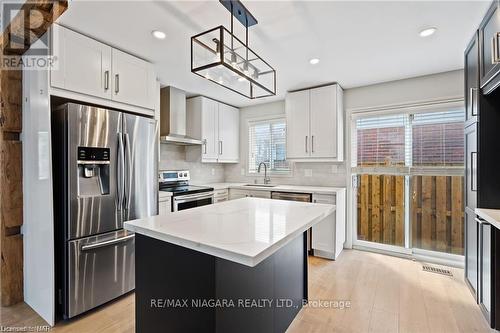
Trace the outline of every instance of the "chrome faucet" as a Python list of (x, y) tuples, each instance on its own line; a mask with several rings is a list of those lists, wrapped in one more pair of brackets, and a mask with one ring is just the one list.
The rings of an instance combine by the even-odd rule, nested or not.
[(267, 175), (267, 167), (266, 163), (262, 162), (260, 162), (258, 166), (258, 172), (259, 174), (261, 170), (261, 166), (264, 165), (264, 184), (268, 184), (272, 181), (271, 180)]

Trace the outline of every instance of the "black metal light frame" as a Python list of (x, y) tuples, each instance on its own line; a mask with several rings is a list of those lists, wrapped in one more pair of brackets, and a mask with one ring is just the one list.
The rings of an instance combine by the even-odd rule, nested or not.
[[(252, 50), (248, 46), (248, 27), (257, 24), (257, 20), (252, 15), (243, 5), (240, 1), (236, 0), (219, 0), (231, 13), (231, 32), (222, 25), (203, 32), (191, 37), (191, 72), (199, 76), (209, 80), (232, 91), (250, 99), (255, 99), (272, 96), (276, 95), (276, 70)], [(224, 32), (228, 33), (231, 37), (231, 39), (236, 41), (245, 46), (246, 50), (246, 59), (242, 59), (248, 63), (251, 67), (250, 61), (258, 59), (268, 66), (271, 70), (259, 73), (259, 75), (273, 75), (273, 85), (272, 90), (260, 83), (250, 76), (225, 61), (224, 52)], [(204, 70), (222, 65), (250, 82), (249, 96), (243, 93), (212, 79), (201, 74), (198, 72)], [(219, 37), (218, 41), (214, 40), (221, 48), (219, 61), (214, 62), (194, 68), (194, 45), (195, 43), (210, 51), (215, 55), (217, 54), (217, 49), (215, 49), (197, 39), (199, 37), (218, 30)], [(235, 16), (246, 28), (246, 42), (244, 43), (233, 34), (233, 20)], [(266, 95), (254, 96), (254, 84), (269, 94)], [(248, 50), (258, 58), (255, 59), (248, 59)]]

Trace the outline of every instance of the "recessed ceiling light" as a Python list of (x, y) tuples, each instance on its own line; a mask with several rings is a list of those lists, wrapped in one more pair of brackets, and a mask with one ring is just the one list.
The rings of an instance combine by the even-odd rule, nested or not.
[(162, 31), (156, 30), (154, 30), (151, 32), (154, 37), (158, 39), (164, 39), (166, 38), (166, 34)]
[(313, 58), (309, 60), (310, 64), (314, 65), (319, 63), (320, 60), (317, 58)]
[(433, 35), (437, 30), (437, 28), (433, 27), (428, 27), (430, 28), (426, 28), (420, 31), (419, 34), (422, 37), (427, 37)]

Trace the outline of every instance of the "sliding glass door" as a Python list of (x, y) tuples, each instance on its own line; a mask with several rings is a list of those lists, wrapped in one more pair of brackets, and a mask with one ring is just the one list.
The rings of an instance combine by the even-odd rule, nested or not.
[(356, 236), (355, 245), (378, 248), (409, 253), (415, 249), (463, 255), (463, 210), (464, 134), (463, 130), (464, 120), (463, 110), (452, 110), (435, 112), (431, 111), (415, 113), (405, 112), (374, 116), (368, 115), (355, 116), (352, 125), (352, 171), (355, 196), (353, 210), (356, 222)]

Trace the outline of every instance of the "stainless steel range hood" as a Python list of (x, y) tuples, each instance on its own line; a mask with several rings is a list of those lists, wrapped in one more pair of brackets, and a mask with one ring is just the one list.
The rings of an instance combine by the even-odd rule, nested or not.
[(160, 112), (160, 139), (161, 143), (167, 143), (181, 145), (201, 145), (203, 141), (193, 138), (186, 135), (186, 95), (184, 91), (170, 86), (161, 89)]

